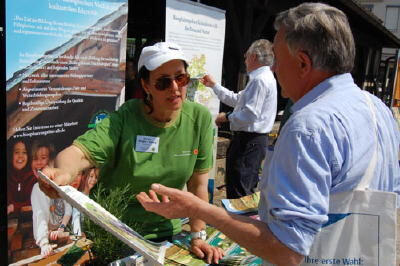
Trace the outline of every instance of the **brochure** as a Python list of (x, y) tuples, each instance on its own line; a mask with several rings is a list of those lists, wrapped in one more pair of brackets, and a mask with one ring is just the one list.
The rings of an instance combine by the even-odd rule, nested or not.
[(228, 212), (230, 212), (238, 214), (244, 214), (258, 211), (258, 206), (260, 199), (260, 192), (257, 192), (250, 195), (245, 196), (237, 199), (223, 199), (221, 200), (224, 207)]
[[(206, 229), (207, 235), (207, 241), (210, 245), (219, 247), (224, 250), (225, 256), (220, 260), (218, 265), (262, 265), (262, 259), (249, 253), (248, 251), (240, 246), (218, 230), (208, 225)], [(200, 266), (207, 265), (204, 261), (198, 258), (193, 254), (189, 252), (191, 238), (189, 232), (184, 231), (173, 238), (173, 246), (167, 250), (165, 265), (169, 266), (178, 265)]]
[(45, 175), (42, 171), (38, 171), (40, 178), (53, 187), (57, 191), (59, 195), (74, 207), (83, 213), (87, 215), (90, 219), (122, 241), (141, 255), (148, 260), (149, 265), (163, 265), (168, 242), (156, 243), (145, 239), (138, 233), (129, 227), (106, 210), (97, 203), (84, 194), (78, 191), (74, 188), (70, 186), (59, 186)]

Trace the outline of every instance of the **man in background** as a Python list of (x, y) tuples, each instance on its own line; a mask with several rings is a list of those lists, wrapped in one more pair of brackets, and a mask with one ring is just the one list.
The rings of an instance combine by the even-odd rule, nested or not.
[(225, 104), (234, 108), (232, 112), (227, 113), (223, 112), (218, 115), (215, 121), (218, 127), (223, 123), (230, 121), (230, 128), (233, 133), (233, 137), (227, 153), (226, 166), (226, 187), (227, 199), (239, 198), (254, 193), (259, 181), (259, 173), (265, 153), (268, 138), (267, 133), (271, 131), (275, 120), (277, 108), (277, 90), (276, 81), (270, 68), (273, 63), (274, 56), (272, 50), (272, 44), (267, 40), (261, 39), (254, 41), (245, 54), (245, 63), (247, 72), (249, 76), (249, 81), (245, 89), (237, 93), (229, 90), (216, 83), (212, 76), (207, 75), (200, 80), (206, 86), (211, 87), (220, 100)]

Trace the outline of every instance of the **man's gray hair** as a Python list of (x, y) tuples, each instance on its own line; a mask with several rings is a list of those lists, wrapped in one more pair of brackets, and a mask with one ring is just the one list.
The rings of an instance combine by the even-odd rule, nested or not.
[(248, 49), (246, 53), (246, 54), (253, 53), (251, 54), (256, 54), (258, 62), (263, 65), (270, 66), (272, 66), (274, 61), (274, 55), (272, 49), (272, 43), (269, 41), (265, 39), (261, 39), (254, 41)]
[(286, 34), (285, 39), (292, 54), (298, 50), (305, 52), (310, 58), (314, 68), (326, 71), (334, 72), (339, 74), (349, 72), (353, 69), (355, 54), (355, 46), (353, 36), (346, 15), (338, 9), (329, 5), (320, 3), (303, 3), (298, 6), (282, 12), (277, 15), (274, 24), (276, 30), (283, 26)]

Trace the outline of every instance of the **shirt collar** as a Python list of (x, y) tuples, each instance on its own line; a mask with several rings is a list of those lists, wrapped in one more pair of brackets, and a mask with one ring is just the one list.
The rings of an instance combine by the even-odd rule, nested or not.
[(270, 68), (269, 66), (263, 66), (261, 67), (260, 67), (248, 73), (249, 77), (249, 79), (253, 79), (256, 76), (267, 70), (271, 69)]
[(344, 73), (346, 74), (341, 74), (335, 75), (325, 80), (316, 86), (296, 102), (295, 102), (291, 108), (292, 113), (297, 111), (303, 108), (309, 104), (315, 101), (329, 91), (333, 89), (342, 86), (337, 86), (344, 83), (354, 83), (353, 79), (350, 73)]
[(147, 113), (146, 107), (144, 101), (141, 101), (140, 105), (141, 111), (144, 117), (148, 122), (157, 127), (162, 128), (167, 128), (173, 126), (178, 119), (181, 113), (182, 108), (185, 103), (185, 101), (183, 102), (182, 107), (174, 112), (170, 121), (168, 122), (161, 122), (157, 121), (151, 117), (151, 115)]

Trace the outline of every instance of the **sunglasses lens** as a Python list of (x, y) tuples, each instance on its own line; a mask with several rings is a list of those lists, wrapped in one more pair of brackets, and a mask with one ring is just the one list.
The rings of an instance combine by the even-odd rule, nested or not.
[(176, 81), (178, 86), (181, 87), (181, 86), (185, 86), (189, 83), (190, 79), (190, 76), (187, 74), (183, 74), (178, 76), (175, 78), (175, 82)]
[[(157, 80), (155, 86), (157, 90), (163, 91), (171, 87), (172, 85), (172, 79), (167, 77), (164, 77)], [(178, 86), (179, 87), (185, 86), (189, 83), (190, 79), (190, 77), (188, 73), (179, 75), (176, 77), (174, 79)]]
[(155, 85), (155, 86), (158, 90), (163, 91), (170, 87), (172, 83), (172, 80), (169, 78), (162, 78), (158, 79)]

